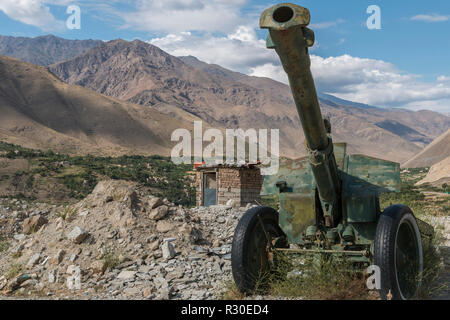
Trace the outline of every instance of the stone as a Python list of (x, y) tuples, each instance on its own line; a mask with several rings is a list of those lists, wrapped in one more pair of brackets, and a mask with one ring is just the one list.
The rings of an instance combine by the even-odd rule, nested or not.
[(54, 263), (56, 264), (60, 264), (62, 261), (66, 252), (64, 251), (66, 250), (61, 249), (59, 250), (58, 251), (53, 258)]
[(79, 267), (75, 265), (69, 265), (66, 271), (67, 274), (73, 274), (79, 270)]
[(29, 279), (20, 284), (20, 287), (23, 288), (32, 288), (36, 286), (39, 282), (38, 280), (33, 279)]
[(168, 207), (164, 205), (163, 205), (153, 209), (150, 213), (149, 218), (153, 220), (157, 221), (161, 220), (165, 218), (168, 212)]
[(32, 267), (37, 264), (38, 264), (40, 259), (41, 259), (41, 257), (40, 253), (35, 253), (37, 254), (32, 255), (27, 264), (28, 267)]
[(131, 261), (131, 260), (128, 256), (121, 254), (119, 254), (118, 259), (119, 263), (121, 264), (125, 262)]
[(69, 234), (67, 237), (68, 239), (76, 244), (80, 244), (88, 237), (89, 233), (84, 229), (78, 226), (76, 226)]
[(230, 207), (235, 208), (239, 207), (240, 203), (235, 199), (230, 199), (226, 202), (226, 206), (232, 206)]
[(163, 233), (165, 233), (169, 231), (174, 229), (174, 227), (172, 223), (165, 221), (158, 221), (156, 228), (158, 232)]
[(149, 248), (150, 252), (154, 252), (155, 251), (159, 248), (160, 242), (158, 239), (156, 240), (151, 243), (150, 242)]
[(26, 236), (23, 234), (16, 234), (13, 236), (15, 240), (20, 241), (24, 239), (25, 239)]
[(147, 265), (143, 265), (139, 267), (138, 272), (146, 274), (150, 272), (151, 269), (152, 271), (152, 267)]
[(81, 268), (75, 265), (71, 265), (67, 268), (66, 273), (70, 275), (66, 280), (66, 285), (69, 290), (80, 290), (81, 288)]
[(152, 288), (148, 287), (145, 289), (144, 289), (143, 293), (143, 297), (147, 299), (148, 298), (152, 295)]
[(0, 279), (0, 290), (4, 290), (2, 289), (7, 285), (8, 281), (6, 277), (5, 276), (1, 276)]
[(135, 271), (131, 271), (123, 270), (125, 271), (121, 271), (117, 278), (123, 280), (131, 280), (135, 278), (136, 273)]
[(176, 254), (173, 246), (171, 242), (164, 242), (161, 247), (162, 251), (163, 258), (166, 260), (169, 260), (175, 257)]
[(90, 268), (94, 273), (103, 273), (106, 269), (105, 262), (102, 260), (96, 260), (91, 263)]
[(54, 271), (50, 271), (48, 274), (48, 282), (51, 283), (55, 283), (56, 281), (55, 271), (53, 270)]
[(40, 215), (36, 215), (32, 217), (25, 219), (22, 225), (22, 227), (23, 233), (28, 234), (34, 233), (34, 232), (38, 231), (41, 227), (47, 223), (49, 223), (47, 219)]
[(141, 290), (139, 288), (133, 287), (131, 288), (125, 288), (123, 291), (124, 294), (127, 295), (132, 296), (137, 295), (141, 293)]
[(163, 203), (164, 202), (160, 199), (161, 198), (156, 197), (152, 198), (152, 199), (148, 201), (148, 205), (149, 209), (154, 209), (162, 205)]

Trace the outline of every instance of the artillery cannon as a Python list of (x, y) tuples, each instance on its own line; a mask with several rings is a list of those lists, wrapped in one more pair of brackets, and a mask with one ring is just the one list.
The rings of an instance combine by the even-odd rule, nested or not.
[(403, 205), (393, 205), (380, 212), (379, 194), (386, 192), (400, 192), (400, 164), (367, 156), (346, 154), (346, 143), (332, 143), (330, 122), (322, 117), (314, 82), (310, 69), (311, 62), (308, 50), (314, 43), (314, 32), (306, 27), (310, 22), (310, 12), (305, 8), (285, 2), (267, 9), (260, 18), (260, 27), (268, 30), (267, 47), (276, 51), (288, 76), (290, 85), (305, 136), (308, 157), (300, 160), (286, 160), (281, 162), (278, 174), (264, 177), (262, 195), (277, 195), (279, 202), (280, 211), (264, 206), (249, 209), (239, 222), (235, 232), (232, 247), (232, 273), (237, 287), (243, 292), (250, 292), (255, 288), (258, 276), (272, 267), (274, 253), (281, 252), (287, 255), (332, 255), (343, 257), (358, 266), (379, 266), (381, 281), (380, 295), (384, 300), (388, 295), (395, 299), (411, 299), (416, 297), (420, 287), (423, 267), (422, 236), (432, 237), (434, 231), (432, 227), (416, 218), (410, 208)]

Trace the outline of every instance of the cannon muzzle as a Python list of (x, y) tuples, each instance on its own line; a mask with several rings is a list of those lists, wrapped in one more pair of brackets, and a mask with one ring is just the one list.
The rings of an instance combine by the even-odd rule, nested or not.
[(310, 67), (311, 63), (308, 48), (314, 45), (314, 32), (306, 27), (310, 22), (310, 13), (308, 9), (289, 3), (284, 3), (272, 7), (264, 11), (260, 19), (260, 27), (270, 30), (267, 40), (267, 48), (275, 49), (281, 60), (284, 69), (288, 76), (290, 85), (305, 136), (310, 161), (318, 189), (326, 224), (328, 226), (334, 225), (339, 220), (340, 210), (338, 203), (340, 196), (340, 181), (333, 151), (333, 144), (331, 138), (328, 134), (321, 112), (315, 86)]

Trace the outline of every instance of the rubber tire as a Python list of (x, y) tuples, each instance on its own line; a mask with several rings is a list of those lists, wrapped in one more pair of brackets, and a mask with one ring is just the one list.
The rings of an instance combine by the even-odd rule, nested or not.
[[(256, 231), (261, 232), (262, 229), (259, 222), (260, 217), (266, 227), (269, 223), (271, 226), (272, 235), (281, 236), (284, 234), (278, 224), (278, 212), (272, 208), (268, 207), (256, 207), (247, 211), (243, 216), (236, 227), (233, 239), (231, 257), (232, 272), (235, 283), (239, 291), (243, 293), (251, 294), (255, 288), (256, 284), (255, 278), (259, 277), (252, 272), (252, 267), (249, 262), (251, 253), (249, 250), (250, 242)], [(258, 226), (261, 230), (256, 230)]]
[[(412, 211), (407, 206), (401, 205), (394, 205), (387, 208), (381, 215), (377, 225), (374, 246), (374, 264), (380, 268), (381, 274), (381, 280), (379, 292), (381, 299), (403, 300), (414, 299), (421, 285), (421, 276), (423, 269), (423, 257), (421, 237), (417, 223)], [(398, 281), (396, 266), (395, 250), (396, 246), (397, 235), (400, 225), (408, 221), (412, 227), (415, 238), (418, 251), (418, 272), (419, 278), (416, 287), (415, 294), (410, 297), (405, 297), (401, 291)]]

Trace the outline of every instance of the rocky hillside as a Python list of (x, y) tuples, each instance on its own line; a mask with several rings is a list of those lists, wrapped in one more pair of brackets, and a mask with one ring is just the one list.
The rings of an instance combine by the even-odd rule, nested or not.
[(50, 35), (33, 38), (20, 37), (2, 36), (0, 34), (0, 55), (4, 55), (19, 59), (23, 61), (32, 63), (34, 64), (47, 66), (51, 64), (68, 60), (82, 53), (88, 49), (92, 48), (101, 44), (103, 42), (99, 40), (68, 40)]
[(445, 133), (440, 136), (419, 153), (409, 160), (402, 165), (402, 167), (409, 168), (425, 167), (429, 167), (441, 161), (450, 156), (450, 128)]
[[(72, 60), (50, 66), (50, 70), (66, 82), (81, 85), (105, 94), (179, 116), (189, 114), (200, 118), (212, 126), (220, 128), (280, 128), (280, 146), (283, 155), (290, 157), (304, 156), (303, 137), (297, 113), (288, 86), (269, 79), (252, 77), (230, 71), (219, 66), (206, 64), (192, 57), (176, 58), (154, 46), (140, 41), (127, 42), (122, 40), (114, 40), (91, 49)], [(401, 110), (397, 111), (341, 105), (331, 101), (321, 100), (323, 113), (331, 118), (335, 140), (348, 142), (350, 152), (367, 154), (372, 156), (399, 161), (404, 161), (420, 151), (420, 149), (450, 125), (450, 118), (432, 112), (426, 117), (418, 113)], [(387, 119), (397, 122), (386, 123)]]
[(230, 252), (234, 229), (245, 208), (187, 209), (175, 206), (166, 200), (154, 197), (147, 190), (127, 181), (103, 181), (98, 184), (91, 195), (72, 206), (62, 207), (39, 204), (32, 206), (16, 199), (0, 201), (0, 218), (2, 222), (0, 232), (0, 290), (2, 295), (41, 296), (61, 298), (92, 299), (208, 299), (219, 298), (226, 284), (231, 278)]
[[(58, 206), (41, 203), (32, 203), (16, 199), (0, 199), (0, 296), (36, 299), (40, 297), (47, 299), (191, 299), (220, 299), (231, 280), (230, 252), (234, 230), (239, 220), (248, 208), (234, 208), (230, 206), (202, 207), (189, 209), (174, 205), (165, 199), (155, 197), (146, 189), (132, 182), (108, 180), (100, 182), (89, 196), (73, 205)], [(447, 252), (450, 241), (450, 221), (448, 216), (434, 217), (434, 224), (441, 226), (445, 237), (441, 250)], [(447, 256), (445, 261), (447, 268), (450, 263)], [(448, 279), (448, 272), (443, 275), (443, 280)]]
[(192, 123), (172, 117), (154, 110), (102, 95), (86, 88), (66, 84), (49, 72), (45, 67), (41, 67), (0, 55), (0, 139), (10, 143), (43, 150), (51, 149), (65, 153), (85, 154), (90, 153), (106, 155), (133, 154), (154, 154), (169, 155), (172, 144), (170, 138), (173, 131), (178, 128), (191, 128)]
[[(340, 110), (358, 118), (358, 121), (364, 121), (390, 132), (411, 142), (422, 148), (430, 143), (450, 126), (450, 118), (434, 112), (425, 110), (416, 112), (400, 109), (385, 109), (345, 100), (327, 94), (319, 93), (319, 98), (323, 110), (329, 113), (333, 120), (334, 113), (330, 111), (330, 107)], [(253, 86), (281, 99), (284, 99), (287, 104), (292, 103), (292, 95), (289, 86), (271, 79), (265, 78), (248, 76), (240, 73), (228, 70), (217, 65), (205, 63), (192, 56), (178, 57), (185, 63), (195, 68), (224, 78)]]
[(434, 186), (441, 187), (445, 184), (450, 185), (450, 156), (443, 160), (433, 165), (430, 169), (426, 177), (418, 182), (417, 185), (421, 185), (427, 183), (428, 183)]

